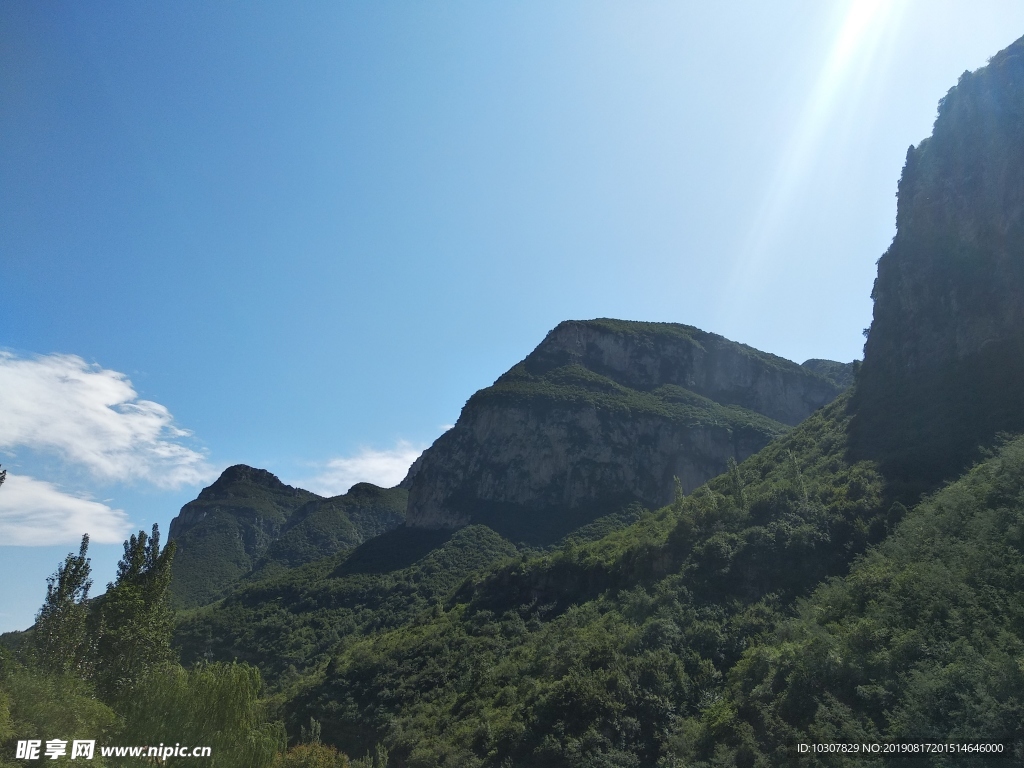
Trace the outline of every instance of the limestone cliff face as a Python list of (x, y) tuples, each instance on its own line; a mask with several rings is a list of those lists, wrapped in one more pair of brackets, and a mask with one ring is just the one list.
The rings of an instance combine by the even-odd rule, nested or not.
[(881, 257), (874, 292), (874, 319), (865, 351), (865, 370), (885, 369), (898, 374), (964, 359), (989, 344), (1024, 331), (1024, 68), (1024, 38), (995, 56), (987, 67), (965, 74), (941, 102), (931, 137), (910, 148), (898, 189), (897, 234), (890, 249)]
[(599, 320), (588, 322), (569, 321), (559, 324), (523, 362), (527, 373), (539, 376), (566, 365), (578, 365), (632, 389), (650, 391), (662, 385), (676, 385), (724, 405), (738, 405), (788, 425), (795, 425), (816, 409), (832, 401), (837, 395), (835, 383), (823, 377), (811, 376), (794, 363), (695, 328), (683, 325)]
[(1024, 428), (1021, 388), (1024, 383), (1024, 38), (993, 57), (987, 67), (964, 75), (941, 102), (931, 137), (910, 148), (898, 189), (897, 236), (879, 262), (874, 291), (874, 313), (857, 390), (857, 437), (863, 451), (887, 465), (896, 475), (938, 474), (957, 470), (979, 443), (987, 442), (996, 431)]
[(570, 530), (636, 501), (652, 509), (672, 501), (677, 476), (686, 492), (726, 470), (729, 459), (741, 461), (819, 407), (833, 400), (842, 389), (835, 381), (790, 362), (691, 327), (667, 324), (599, 320), (562, 323), (523, 361), (468, 401), (456, 425), (425, 452), (404, 483), (409, 487), (408, 526), (451, 527), (481, 522), (514, 539), (540, 543), (553, 541)]

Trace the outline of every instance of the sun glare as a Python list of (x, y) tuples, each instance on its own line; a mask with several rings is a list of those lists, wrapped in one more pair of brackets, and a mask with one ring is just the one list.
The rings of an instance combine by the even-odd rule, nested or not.
[(881, 53), (891, 51), (906, 0), (854, 0), (845, 7), (828, 53), (787, 143), (780, 153), (777, 168), (768, 186), (736, 259), (728, 288), (733, 300), (722, 304), (727, 312), (739, 312), (743, 302), (734, 300), (736, 296), (745, 297), (760, 283), (772, 258), (773, 248), (784, 225), (795, 215), (794, 202), (801, 183), (807, 176), (826, 130), (834, 118), (840, 99), (847, 104), (859, 102), (868, 73), (877, 70), (886, 57)]

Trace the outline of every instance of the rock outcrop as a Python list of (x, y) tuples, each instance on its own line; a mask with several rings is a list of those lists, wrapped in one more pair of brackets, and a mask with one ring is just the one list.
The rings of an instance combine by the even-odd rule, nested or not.
[(844, 388), (829, 372), (843, 376), (850, 366), (834, 363), (824, 374), (686, 325), (601, 320), (560, 323), (526, 359), (469, 400), (456, 425), (423, 454), (404, 483), (410, 488), (407, 525), (415, 527), (453, 527), (481, 522), (516, 540), (547, 544), (579, 526), (635, 502), (654, 509), (673, 500), (676, 477), (687, 492), (726, 470), (729, 460), (741, 461), (833, 398)]

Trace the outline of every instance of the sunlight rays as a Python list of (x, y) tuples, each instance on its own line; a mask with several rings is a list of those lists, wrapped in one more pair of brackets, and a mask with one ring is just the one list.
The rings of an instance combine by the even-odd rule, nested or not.
[(764, 280), (766, 271), (775, 257), (773, 250), (783, 230), (799, 213), (793, 209), (801, 185), (811, 172), (815, 158), (822, 146), (826, 131), (835, 120), (841, 104), (848, 106), (860, 103), (870, 73), (882, 70), (891, 58), (901, 18), (904, 14), (908, 0), (852, 0), (846, 8), (830, 49), (789, 140), (780, 153), (778, 164), (735, 259), (726, 291), (731, 300), (722, 303), (726, 312), (742, 313), (743, 301)]

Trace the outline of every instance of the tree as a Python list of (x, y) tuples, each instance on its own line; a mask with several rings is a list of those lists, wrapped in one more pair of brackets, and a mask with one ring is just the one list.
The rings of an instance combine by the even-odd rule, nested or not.
[(87, 599), (92, 583), (90, 577), (91, 565), (87, 555), (89, 536), (84, 534), (78, 554), (69, 553), (56, 572), (47, 579), (47, 591), (45, 600), (37, 615), (33, 637), (37, 660), (44, 669), (55, 672), (72, 672), (82, 675), (86, 674), (91, 654), (87, 631), (88, 608)]
[(170, 567), (175, 548), (173, 541), (161, 550), (158, 525), (154, 525), (149, 536), (142, 530), (124, 543), (124, 554), (118, 565), (117, 576), (99, 603), (96, 633), (97, 641), (97, 681), (100, 692), (109, 701), (113, 701), (131, 689), (147, 671), (175, 660), (170, 644), (173, 625), (173, 615), (168, 598), (168, 589), (171, 577)]
[[(262, 682), (258, 669), (244, 664), (201, 664), (187, 671), (176, 664), (150, 669), (140, 677), (131, 697), (125, 699), (121, 708), (126, 730), (120, 735), (126, 742), (211, 747), (214, 764), (221, 768), (267, 768), (286, 745), (283, 723), (268, 720), (265, 703), (260, 697)], [(196, 760), (169, 758), (169, 765), (196, 764)]]

